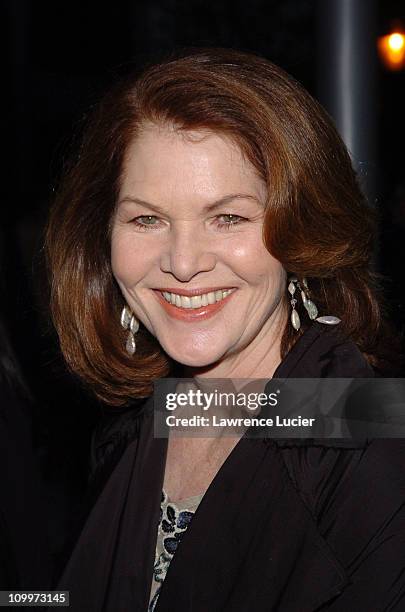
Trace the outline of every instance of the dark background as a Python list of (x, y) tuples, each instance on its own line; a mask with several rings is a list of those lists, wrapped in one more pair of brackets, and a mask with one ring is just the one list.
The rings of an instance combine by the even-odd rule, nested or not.
[[(130, 64), (138, 65), (164, 52), (184, 46), (225, 46), (258, 52), (296, 76), (315, 97), (317, 59), (322, 51), (317, 44), (317, 0), (241, 0), (209, 2), (201, 0), (142, 0), (107, 2), (70, 2), (10, 0), (3, 5), (2, 33), (3, 149), (3, 180), (0, 237), (2, 279), (0, 311), (25, 376), (35, 398), (34, 418), (36, 443), (41, 455), (45, 477), (49, 485), (49, 500), (62, 514), (68, 511), (70, 500), (76, 498), (85, 484), (89, 436), (99, 412), (98, 404), (65, 370), (47, 312), (42, 255), (43, 230), (47, 212), (69, 142), (89, 108), (116, 77), (128, 71)], [(405, 182), (403, 173), (405, 126), (404, 100), (405, 72), (391, 73), (378, 66), (378, 149), (377, 204), (381, 217), (381, 231), (378, 266), (383, 275), (392, 319), (400, 334), (403, 329), (405, 275), (402, 260), (402, 247), (405, 237)], [(385, 0), (379, 3), (379, 34), (388, 33), (395, 20), (405, 20), (405, 3)]]

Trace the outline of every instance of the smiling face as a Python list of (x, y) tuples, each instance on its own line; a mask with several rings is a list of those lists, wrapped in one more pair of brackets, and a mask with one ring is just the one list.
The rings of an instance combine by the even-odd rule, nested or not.
[(262, 231), (266, 190), (263, 182), (235, 144), (230, 139), (207, 131), (182, 133), (164, 127), (150, 126), (142, 131), (128, 149), (124, 165), (120, 192), (112, 230), (112, 270), (126, 301), (137, 317), (157, 339), (165, 352), (178, 362), (195, 368), (237, 360), (240, 364), (247, 355), (251, 361), (257, 357), (258, 363), (269, 351), (269, 346), (278, 341), (286, 316), (284, 298), (286, 277), (282, 265), (272, 257), (263, 244)]

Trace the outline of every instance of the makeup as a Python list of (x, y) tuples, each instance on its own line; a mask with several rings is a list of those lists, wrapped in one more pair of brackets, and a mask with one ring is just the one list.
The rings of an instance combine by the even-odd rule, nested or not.
[(154, 294), (165, 311), (172, 317), (176, 319), (188, 322), (192, 322), (204, 320), (212, 317), (220, 311), (232, 298), (236, 291), (236, 289), (219, 301), (199, 308), (185, 308), (179, 307), (166, 301), (160, 290), (153, 290)]

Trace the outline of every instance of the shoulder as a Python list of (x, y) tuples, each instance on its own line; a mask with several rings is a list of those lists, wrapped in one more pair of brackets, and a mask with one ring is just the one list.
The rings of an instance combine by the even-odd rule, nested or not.
[(287, 461), (295, 471), (294, 480), (296, 488), (312, 516), (318, 531), (331, 552), (347, 574), (348, 584), (338, 601), (337, 609), (352, 609), (353, 601), (367, 603), (367, 609), (374, 609), (372, 600), (379, 610), (402, 610), (405, 584), (404, 580), (405, 562), (405, 439), (375, 439), (356, 449), (313, 446), (297, 448), (286, 448), (281, 451), (285, 457), (288, 453)]
[(113, 475), (131, 442), (136, 444), (139, 437), (143, 419), (149, 412), (152, 400), (148, 398), (134, 401), (131, 405), (120, 409), (112, 407), (104, 406), (99, 422), (92, 436), (89, 461), (89, 472), (88, 485), (84, 497), (78, 505), (72, 518), (72, 525), (69, 536), (57, 562), (57, 567), (56, 575), (66, 565), (86, 521), (99, 498), (108, 481)]
[[(290, 478), (315, 517), (320, 520), (344, 506), (354, 512), (361, 513), (367, 500), (373, 504), (385, 504), (382, 500), (391, 501), (391, 509), (405, 502), (405, 440), (400, 438), (386, 439), (368, 439), (365, 435), (359, 438), (287, 439), (274, 439), (282, 455)], [(276, 377), (335, 379), (339, 378), (362, 379), (375, 379), (375, 373), (354, 342), (344, 337), (337, 328), (328, 328), (317, 323), (308, 329), (291, 350), (277, 371)], [(365, 410), (372, 408), (367, 400)], [(369, 382), (373, 385), (378, 380)]]
[(329, 377), (333, 378), (344, 377), (351, 378), (374, 377), (374, 371), (357, 346), (350, 338), (345, 336), (338, 327), (332, 327), (314, 322), (296, 342), (275, 372), (274, 377), (309, 378), (322, 378)]
[(285, 441), (278, 445), (291, 479), (312, 512), (318, 519), (322, 519), (326, 511), (335, 508), (341, 503), (361, 511), (360, 498), (367, 500), (375, 506), (381, 503), (388, 509), (388, 505), (397, 506), (405, 503), (405, 439), (380, 439), (357, 441), (332, 439), (316, 440), (295, 441), (291, 439), (289, 444)]
[(150, 397), (136, 400), (129, 406), (122, 409), (118, 409), (110, 407), (104, 407), (102, 415), (98, 424), (92, 436), (90, 454), (90, 482), (105, 481), (121, 457), (129, 443), (138, 437), (143, 418), (150, 410), (154, 400)]
[(380, 589), (382, 601), (388, 600), (404, 587), (403, 578), (399, 578), (405, 569), (405, 439), (383, 439), (369, 441), (361, 448), (340, 448), (329, 446), (284, 447), (281, 452), (288, 468), (289, 475), (297, 491), (312, 517), (319, 533), (351, 579), (347, 595), (350, 605), (350, 593), (360, 589), (362, 598), (364, 589), (373, 589), (376, 594)]

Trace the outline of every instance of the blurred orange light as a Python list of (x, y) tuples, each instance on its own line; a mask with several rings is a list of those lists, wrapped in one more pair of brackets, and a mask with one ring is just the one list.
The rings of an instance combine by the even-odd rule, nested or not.
[(390, 35), (389, 34), (388, 43), (389, 46), (392, 51), (397, 52), (401, 50), (404, 46), (405, 42), (405, 38), (403, 34), (398, 33), (394, 33)]
[(405, 68), (405, 33), (397, 31), (390, 34), (380, 37), (378, 41), (378, 48), (380, 57), (386, 68), (393, 71), (401, 70)]

